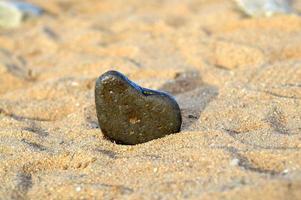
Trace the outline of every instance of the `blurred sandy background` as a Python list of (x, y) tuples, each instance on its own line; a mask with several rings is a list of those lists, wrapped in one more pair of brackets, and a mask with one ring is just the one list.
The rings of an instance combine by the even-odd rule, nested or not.
[[(279, 15), (268, 18), (247, 18), (232, 1), (218, 0), (62, 0), (30, 0), (47, 11), (40, 17), (26, 21), (15, 30), (0, 30), (0, 199), (232, 199), (301, 199), (301, 18), (297, 15)], [(184, 122), (180, 133), (146, 143), (134, 146), (117, 145), (103, 138), (97, 122), (94, 101), (94, 84), (96, 77), (110, 69), (120, 70), (141, 86), (168, 91), (176, 97), (183, 113)], [(294, 6), (297, 12), (301, 9), (301, 4), (297, 1)]]

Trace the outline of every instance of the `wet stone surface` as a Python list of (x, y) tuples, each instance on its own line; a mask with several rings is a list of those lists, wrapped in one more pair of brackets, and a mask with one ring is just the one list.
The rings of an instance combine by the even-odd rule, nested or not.
[(180, 131), (182, 121), (180, 109), (173, 97), (166, 93), (143, 88), (134, 83), (122, 74), (116, 71), (108, 71), (99, 77), (96, 82), (95, 91), (95, 99), (98, 121), (103, 134), (108, 138), (121, 144), (137, 144), (146, 142), (154, 139), (163, 137), (169, 134), (175, 133)]

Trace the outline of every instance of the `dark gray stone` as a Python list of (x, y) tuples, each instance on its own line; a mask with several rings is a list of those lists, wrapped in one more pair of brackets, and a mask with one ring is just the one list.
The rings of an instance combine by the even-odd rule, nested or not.
[(134, 144), (143, 143), (154, 139), (163, 137), (169, 134), (175, 133), (180, 131), (182, 121), (180, 109), (174, 98), (168, 94), (163, 92), (143, 88), (134, 83), (121, 73), (116, 71), (108, 71), (99, 77), (96, 82), (95, 91), (95, 101), (98, 120), (101, 129), (104, 135), (112, 140), (122, 144)]

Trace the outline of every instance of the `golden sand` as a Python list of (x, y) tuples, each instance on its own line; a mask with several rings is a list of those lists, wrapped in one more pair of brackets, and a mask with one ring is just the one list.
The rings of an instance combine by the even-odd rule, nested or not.
[[(0, 30), (0, 199), (218, 199), (301, 199), (301, 18), (296, 15), (280, 15), (267, 18), (248, 18), (240, 12), (232, 1), (216, 0), (152, 0), (148, 1), (136, 0), (50, 0), (31, 0), (48, 12), (42, 17), (26, 21), (22, 26), (14, 30)], [(182, 132), (143, 144), (132, 146), (117, 145), (103, 138), (97, 122), (94, 101), (94, 84), (96, 77), (110, 69), (119, 70), (141, 86), (169, 91), (177, 98), (183, 113)], [(301, 3), (295, 3), (296, 10), (301, 9)]]

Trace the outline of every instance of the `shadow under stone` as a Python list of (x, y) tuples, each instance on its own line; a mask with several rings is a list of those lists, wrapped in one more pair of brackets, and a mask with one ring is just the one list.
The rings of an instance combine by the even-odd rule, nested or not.
[(185, 71), (187, 72), (180, 73), (175, 76), (175, 79), (164, 84), (158, 89), (167, 92), (173, 95), (176, 99), (180, 107), (182, 115), (182, 126), (181, 130), (194, 130), (198, 128), (198, 124), (196, 124), (200, 116), (203, 111), (207, 106), (218, 94), (218, 89), (217, 87), (203, 82), (201, 77), (198, 71)]

